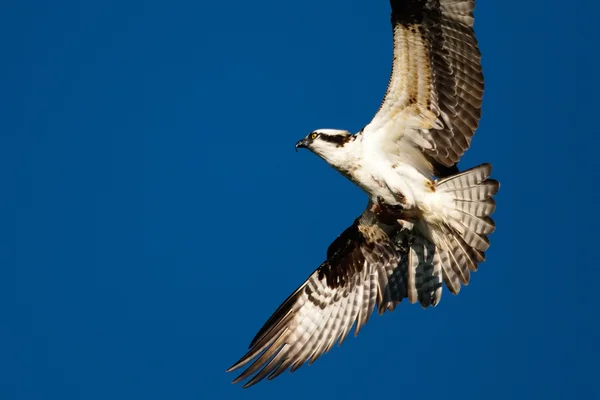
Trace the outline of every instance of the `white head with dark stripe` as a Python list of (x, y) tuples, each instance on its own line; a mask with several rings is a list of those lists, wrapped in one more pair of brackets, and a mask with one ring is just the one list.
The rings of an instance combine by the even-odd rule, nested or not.
[(346, 130), (326, 129), (319, 129), (312, 132), (303, 139), (296, 143), (296, 150), (299, 148), (307, 148), (333, 166), (338, 168), (342, 167), (347, 162), (350, 149), (349, 146), (357, 137)]

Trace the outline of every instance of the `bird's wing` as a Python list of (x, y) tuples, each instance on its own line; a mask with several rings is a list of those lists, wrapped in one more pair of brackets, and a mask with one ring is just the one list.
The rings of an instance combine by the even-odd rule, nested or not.
[(232, 371), (254, 361), (233, 383), (239, 382), (255, 374), (243, 387), (248, 387), (267, 377), (272, 379), (288, 369), (295, 371), (307, 361), (311, 363), (330, 350), (336, 341), (343, 342), (354, 324), (356, 336), (368, 319), (377, 303), (380, 315), (387, 310), (391, 311), (407, 296), (412, 302), (420, 301), (423, 306), (436, 305), (441, 295), (441, 268), (432, 260), (430, 264), (417, 262), (419, 254), (411, 254), (408, 234), (396, 228), (378, 223), (370, 202), (365, 212), (330, 245), (327, 252), (327, 260), (290, 296), (281, 305), (259, 331), (251, 343), (248, 352), (227, 371)]
[(473, 28), (473, 19), (474, 0), (391, 0), (394, 46), (392, 71), (385, 97), (376, 115), (363, 132), (382, 132), (392, 140), (401, 140), (419, 148), (432, 159), (446, 166), (454, 165), (468, 148), (472, 137), (479, 123), (484, 85), (479, 49)]

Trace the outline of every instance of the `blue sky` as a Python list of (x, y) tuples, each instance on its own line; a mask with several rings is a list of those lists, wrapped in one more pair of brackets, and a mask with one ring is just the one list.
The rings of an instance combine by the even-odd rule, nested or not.
[(313, 129), (331, 127), (356, 131), (370, 121), (384, 92), (390, 67), (391, 43), (388, 1), (308, 0), (298, 3), (264, 0), (260, 2), (129, 1), (79, 2), (4, 2), (0, 16), (2, 62), (0, 66), (0, 157), (2, 194), (0, 216), (0, 310), (4, 327), (0, 332), (0, 397), (4, 399), (235, 399), (430, 398), (434, 399), (591, 398), (600, 396), (596, 378), (599, 337), (596, 286), (600, 274), (595, 254), (600, 196), (594, 180), (598, 169), (597, 82), (597, 6), (584, 7), (557, 1), (478, 1), (475, 24), (483, 55), (486, 89), (481, 126), (460, 165), (464, 168), (489, 161), (502, 184), (488, 259), (457, 297), (446, 292), (438, 308), (423, 311), (418, 305), (401, 304), (394, 313), (372, 319), (357, 338), (351, 338), (314, 364), (243, 391), (224, 370), (241, 356), (260, 325), (323, 259), (327, 246), (363, 209), (367, 197), (309, 152), (294, 153), (293, 144)]

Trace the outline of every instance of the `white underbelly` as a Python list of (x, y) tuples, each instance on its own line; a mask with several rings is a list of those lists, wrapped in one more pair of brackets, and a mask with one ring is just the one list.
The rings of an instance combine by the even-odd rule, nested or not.
[(375, 135), (366, 135), (363, 142), (357, 168), (352, 171), (352, 180), (365, 191), (373, 202), (377, 202), (379, 196), (389, 205), (400, 204), (406, 210), (415, 209), (420, 212), (411, 215), (419, 215), (427, 223), (437, 224), (444, 220), (447, 210), (453, 209), (453, 200), (445, 193), (436, 192), (430, 165), (425, 158), (420, 150), (401, 143), (394, 144), (375, 132)]
[(423, 175), (416, 169), (410, 165), (398, 163), (384, 163), (380, 162), (373, 166), (367, 164), (356, 172), (352, 179), (370, 196), (371, 200), (376, 201), (379, 196), (388, 204), (397, 204), (402, 201), (405, 207), (412, 207), (416, 206), (423, 201), (431, 184), (429, 179)]

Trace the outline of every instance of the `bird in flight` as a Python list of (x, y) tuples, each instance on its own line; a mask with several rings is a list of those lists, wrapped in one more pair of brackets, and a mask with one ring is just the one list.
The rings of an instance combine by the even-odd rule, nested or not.
[(370, 197), (366, 209), (328, 248), (325, 260), (296, 291), (287, 298), (257, 333), (245, 355), (227, 371), (233, 371), (253, 361), (233, 383), (252, 377), (243, 387), (252, 386), (266, 377), (272, 379), (289, 369), (293, 372), (307, 362), (312, 363), (336, 343), (342, 344), (354, 324), (356, 335), (368, 320), (375, 306), (380, 314), (393, 310), (404, 298), (425, 308), (439, 304), (443, 283), (453, 295), (469, 282), (470, 275), (484, 259), (489, 243), (487, 236), (496, 228), (490, 216), (495, 210), (494, 198), (500, 183), (490, 178), (491, 164), (485, 164), (460, 172), (456, 164), (469, 146), (480, 119), (484, 83), (478, 46), (473, 27), (474, 0), (391, 0), (394, 51), (392, 71), (385, 97), (373, 120), (356, 135), (344, 130), (318, 129), (296, 143), (296, 147), (310, 150), (363, 190)]

